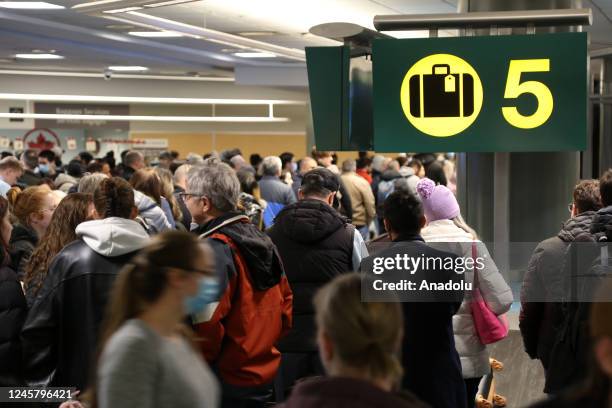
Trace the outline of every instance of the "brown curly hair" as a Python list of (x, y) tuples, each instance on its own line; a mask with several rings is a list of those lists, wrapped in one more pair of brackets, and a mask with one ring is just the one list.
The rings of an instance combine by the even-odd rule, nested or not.
[(75, 229), (81, 223), (89, 219), (90, 211), (90, 206), (93, 202), (93, 198), (91, 194), (75, 193), (67, 196), (63, 199), (55, 210), (49, 225), (44, 236), (39, 241), (39, 243), (34, 250), (25, 270), (24, 285), (27, 290), (33, 290), (35, 294), (40, 288), (48, 271), (49, 266), (54, 257), (68, 244), (77, 239)]

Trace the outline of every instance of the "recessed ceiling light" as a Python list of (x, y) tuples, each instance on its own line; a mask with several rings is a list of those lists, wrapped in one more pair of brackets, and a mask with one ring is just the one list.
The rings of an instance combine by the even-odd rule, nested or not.
[(44, 53), (19, 53), (21, 54), (16, 54), (15, 57), (19, 59), (63, 59), (64, 57), (60, 55), (56, 54)]
[(112, 14), (128, 12), (132, 11), (141, 10), (142, 8), (143, 7), (139, 7), (135, 6), (137, 7), (129, 7), (117, 9), (108, 10), (104, 10), (103, 12), (108, 14)]
[(58, 5), (45, 2), (37, 1), (16, 2), (12, 1), (6, 1), (4, 2), (0, 2), (0, 7), (4, 8), (13, 9), (21, 9), (44, 10), (59, 9), (63, 9), (66, 7)]
[(130, 31), (129, 34), (133, 36), (141, 37), (154, 38), (167, 38), (182, 37), (181, 33), (170, 31)]
[(112, 71), (134, 72), (141, 71), (147, 71), (148, 69), (147, 67), (141, 66), (109, 66), (108, 69)]
[(237, 52), (232, 55), (243, 58), (275, 58), (276, 56), (275, 54), (263, 52)]

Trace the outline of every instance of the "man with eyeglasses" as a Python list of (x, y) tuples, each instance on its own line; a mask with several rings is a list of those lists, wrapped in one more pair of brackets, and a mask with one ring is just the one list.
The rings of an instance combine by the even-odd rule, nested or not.
[(568, 207), (571, 216), (563, 225), (561, 230), (558, 234), (539, 243), (532, 255), (525, 274), (521, 291), (521, 310), (519, 320), (519, 325), (526, 351), (532, 359), (539, 359), (546, 371), (547, 385), (545, 392), (552, 392), (551, 385), (555, 380), (550, 377), (557, 374), (548, 370), (551, 362), (551, 351), (555, 342), (556, 336), (563, 318), (563, 313), (560, 309), (561, 295), (564, 291), (568, 268), (566, 267), (568, 246), (577, 239), (582, 242), (584, 235), (589, 235), (594, 216), (602, 206), (600, 191), (600, 182), (596, 180), (583, 180), (574, 187), (572, 203)]
[(219, 377), (223, 390), (222, 407), (265, 407), (272, 395), (272, 385), (280, 363), (280, 353), (274, 345), (291, 328), (292, 304), (292, 293), (284, 273), (283, 266), (275, 246), (269, 238), (252, 224), (247, 216), (238, 212), (237, 205), (240, 192), (240, 184), (232, 168), (215, 158), (209, 158), (200, 166), (195, 166), (189, 171), (186, 191), (181, 194), (197, 227), (192, 231), (208, 242), (215, 253), (216, 268), (221, 284), (220, 298), (203, 312), (191, 318), (198, 336), (202, 339), (199, 345), (206, 359)]

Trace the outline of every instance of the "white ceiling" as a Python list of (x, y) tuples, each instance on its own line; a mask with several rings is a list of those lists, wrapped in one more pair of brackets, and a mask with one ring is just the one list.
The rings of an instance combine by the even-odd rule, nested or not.
[[(0, 9), (0, 69), (33, 69), (102, 72), (108, 65), (143, 65), (149, 67), (152, 74), (178, 74), (195, 73), (224, 76), (231, 75), (235, 66), (303, 66), (303, 62), (288, 58), (280, 58), (255, 60), (233, 57), (234, 47), (194, 38), (165, 38), (145, 39), (127, 35), (127, 31), (144, 29), (134, 24), (102, 17), (102, 13), (90, 16), (69, 7), (89, 0), (46, 0), (65, 6), (65, 10), (28, 11)], [(318, 24), (336, 21), (352, 22), (371, 28), (374, 14), (447, 13), (456, 11), (456, 0), (207, 0), (178, 5), (139, 10), (147, 16), (156, 17), (192, 26), (234, 34), (282, 47), (301, 50), (306, 46), (331, 44), (326, 40), (307, 34), (309, 27)], [(612, 47), (612, 0), (588, 0), (582, 5), (593, 8), (594, 25), (586, 29), (591, 32), (591, 48)], [(15, 61), (12, 56), (19, 52), (30, 52), (34, 50), (55, 50), (67, 59), (51, 61)], [(134, 20), (136, 16), (128, 13), (119, 13), (111, 16), (123, 20)], [(123, 0), (112, 4), (112, 8), (121, 8), (131, 4), (131, 0)], [(159, 21), (151, 20), (146, 22), (151, 26), (160, 26)], [(244, 32), (264, 32), (264, 35), (252, 35)]]

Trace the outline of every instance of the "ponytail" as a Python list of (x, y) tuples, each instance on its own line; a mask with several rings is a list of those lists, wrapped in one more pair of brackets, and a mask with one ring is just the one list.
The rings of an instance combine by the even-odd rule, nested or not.
[(101, 218), (117, 217), (129, 219), (131, 215), (134, 204), (134, 191), (128, 182), (121, 178), (117, 177), (106, 178), (100, 182), (94, 193), (94, 205), (97, 213)]
[(46, 197), (53, 192), (52, 191), (47, 184), (41, 184), (43, 185), (29, 187), (22, 191), (19, 187), (13, 187), (8, 190), (7, 197), (11, 213), (18, 221), (22, 226), (30, 227), (30, 219), (31, 215), (39, 213), (44, 210)]
[[(167, 270), (171, 268), (177, 268), (189, 273), (197, 273), (194, 263), (203, 252), (208, 262), (215, 258), (207, 245), (203, 243), (194, 235), (186, 232), (174, 231), (168, 231), (158, 235), (137, 255), (120, 272), (116, 279), (107, 307), (98, 348), (96, 362), (100, 361), (104, 348), (110, 339), (128, 320), (136, 318), (146, 311), (147, 307), (157, 301), (164, 292), (167, 286)], [(94, 382), (86, 397), (93, 408), (97, 408), (97, 396), (96, 386)], [(177, 327), (177, 333), (184, 335), (190, 343), (194, 337), (187, 327)], [(97, 378), (95, 370), (90, 378)], [(113, 181), (108, 179), (104, 181)]]

